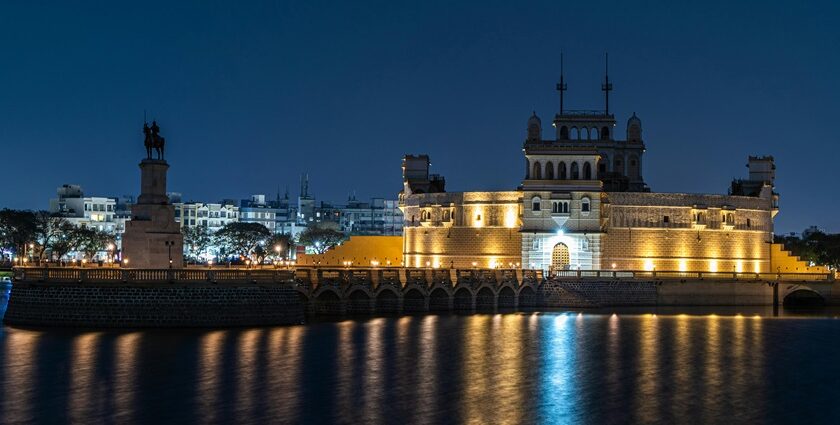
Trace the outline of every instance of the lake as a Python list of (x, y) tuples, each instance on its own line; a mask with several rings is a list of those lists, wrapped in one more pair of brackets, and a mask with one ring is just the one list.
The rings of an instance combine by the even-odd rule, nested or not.
[(245, 329), (100, 331), (2, 328), (0, 335), (0, 411), (2, 423), (362, 423), (366, 424), (531, 423), (545, 424), (662, 423), (840, 423), (840, 322), (833, 311), (802, 314), (744, 309), (634, 310), (394, 317), (313, 323), (300, 326)]

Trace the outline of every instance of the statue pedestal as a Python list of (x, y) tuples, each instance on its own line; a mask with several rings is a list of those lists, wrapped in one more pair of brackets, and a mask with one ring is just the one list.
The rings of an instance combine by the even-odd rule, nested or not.
[(183, 268), (183, 238), (179, 225), (174, 218), (174, 208), (169, 202), (166, 192), (166, 173), (169, 167), (166, 161), (147, 159), (140, 162), (141, 176), (141, 193), (136, 204), (131, 207), (132, 219), (126, 222), (126, 228), (122, 241), (122, 258), (128, 260), (126, 266), (133, 268)]

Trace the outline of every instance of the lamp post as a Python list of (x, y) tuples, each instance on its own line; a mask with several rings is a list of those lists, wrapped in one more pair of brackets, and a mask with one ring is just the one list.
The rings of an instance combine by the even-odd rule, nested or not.
[(169, 241), (165, 241), (165, 245), (166, 245), (168, 249), (169, 269), (172, 269), (172, 264), (173, 264), (171, 252), (172, 247), (175, 245), (175, 241), (171, 241), (167, 240)]

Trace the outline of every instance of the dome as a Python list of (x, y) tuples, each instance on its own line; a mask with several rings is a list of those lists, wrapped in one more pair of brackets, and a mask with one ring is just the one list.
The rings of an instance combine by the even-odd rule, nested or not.
[(636, 116), (635, 111), (632, 116), (628, 119), (627, 126), (629, 127), (634, 124), (639, 126), (640, 128), (641, 126), (641, 120)]
[(534, 111), (528, 121), (528, 124), (529, 126), (535, 123), (536, 124), (540, 126), (541, 126), (541, 122), (540, 118), (536, 115), (535, 111)]

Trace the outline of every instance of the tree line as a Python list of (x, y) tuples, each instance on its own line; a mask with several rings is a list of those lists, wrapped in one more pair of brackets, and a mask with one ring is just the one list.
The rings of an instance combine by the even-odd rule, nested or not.
[[(73, 253), (80, 253), (84, 259), (93, 260), (97, 254), (115, 245), (117, 235), (89, 226), (77, 226), (58, 214), (42, 211), (2, 209), (0, 213), (0, 252), (9, 259), (14, 256), (40, 261), (58, 261)], [(290, 235), (274, 234), (264, 225), (257, 223), (236, 222), (228, 224), (217, 232), (212, 232), (205, 226), (183, 227), (184, 245), (184, 255), (194, 261), (207, 261), (206, 254), (222, 259), (238, 258), (251, 260), (260, 263), (273, 260), (290, 259), (296, 246), (307, 246), (314, 252), (320, 254), (339, 244), (346, 238), (343, 233), (324, 225), (312, 225), (299, 235), (298, 240), (293, 240)]]
[(207, 261), (208, 253), (211, 258), (227, 259), (235, 258), (248, 259), (257, 263), (291, 259), (293, 253), (296, 246), (306, 246), (316, 253), (320, 254), (339, 244), (346, 238), (343, 233), (325, 226), (312, 225), (302, 232), (295, 241), (289, 234), (272, 234), (268, 228), (258, 223), (234, 222), (226, 225), (215, 233), (205, 226), (183, 227), (182, 231), (184, 238), (184, 253), (190, 261), (201, 262)]
[(794, 236), (775, 236), (775, 242), (783, 244), (785, 248), (797, 256), (802, 260), (818, 265), (828, 266), (836, 270), (840, 268), (840, 234), (828, 234), (820, 232), (812, 232), (801, 238)]
[(45, 211), (2, 209), (0, 213), (0, 248), (8, 257), (15, 256), (25, 258), (32, 257), (33, 261), (59, 260), (71, 252), (81, 253), (83, 258), (92, 260), (98, 252), (102, 252), (114, 244), (115, 235), (98, 229), (94, 227), (82, 226), (75, 226), (62, 216)]

